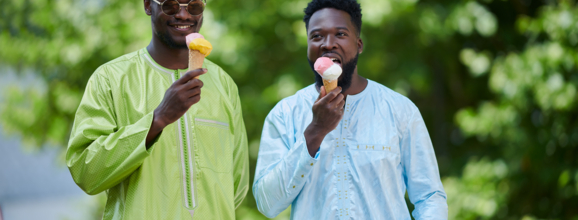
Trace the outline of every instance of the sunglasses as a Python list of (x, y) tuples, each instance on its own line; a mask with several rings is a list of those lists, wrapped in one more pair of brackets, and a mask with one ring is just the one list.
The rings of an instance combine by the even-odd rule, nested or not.
[(176, 0), (167, 0), (163, 2), (162, 3), (157, 0), (152, 0), (156, 3), (159, 4), (164, 14), (169, 15), (167, 16), (172, 16), (178, 13), (179, 12), (181, 7), (186, 7), (187, 12), (192, 15), (195, 16), (202, 14), (204, 10), (206, 4), (206, 0), (203, 3), (203, 0), (192, 0), (188, 2), (190, 3), (185, 4), (181, 4)]

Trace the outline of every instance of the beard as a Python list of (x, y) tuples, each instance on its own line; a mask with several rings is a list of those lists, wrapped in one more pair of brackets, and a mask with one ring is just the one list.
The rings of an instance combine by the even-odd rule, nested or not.
[[(356, 55), (353, 59), (346, 63), (342, 63), (342, 73), (339, 79), (338, 80), (338, 86), (342, 88), (342, 91), (345, 91), (351, 86), (352, 76), (354, 72), (357, 65), (358, 57), (359, 54), (356, 54)], [(320, 88), (323, 84), (323, 80), (320, 74), (317, 73), (314, 68), (314, 62), (308, 59), (308, 61), (313, 72), (315, 76), (315, 81), (316, 87)]]
[(176, 49), (188, 49), (186, 42), (179, 43), (175, 41), (172, 37), (168, 32), (168, 30), (163, 31), (165, 32), (157, 31), (155, 31), (155, 33), (163, 43), (164, 43), (171, 48)]

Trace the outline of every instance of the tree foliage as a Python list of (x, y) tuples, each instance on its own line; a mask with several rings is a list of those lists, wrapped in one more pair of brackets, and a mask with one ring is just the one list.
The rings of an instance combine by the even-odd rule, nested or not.
[[(545, 218), (578, 219), (578, 145), (577, 99), (578, 73), (578, 6), (574, 1), (488, 0), (359, 0), (363, 10), (362, 38), (366, 47), (359, 58), (359, 74), (383, 84), (409, 97), (421, 110), (433, 141), (449, 203), (450, 219), (520, 219)], [(29, 146), (41, 146), (47, 142), (65, 147), (74, 116), (88, 78), (98, 66), (121, 55), (146, 46), (151, 38), (150, 18), (145, 15), (141, 1), (4, 0), (0, 12), (0, 65), (3, 73), (15, 72), (22, 77), (31, 73), (43, 80), (44, 84), (26, 87), (14, 85), (2, 88), (3, 98), (0, 107), (0, 118), (4, 131), (20, 135)], [(306, 36), (302, 16), (308, 0), (266, 1), (248, 0), (244, 1), (220, 0), (208, 1), (201, 33), (213, 43), (215, 49), (208, 58), (220, 65), (231, 75), (239, 87), (250, 144), (251, 176), (253, 175), (263, 121), (270, 109), (282, 98), (313, 82), (313, 74), (306, 60)], [(240, 219), (264, 218), (256, 209), (255, 202), (250, 192), (242, 206), (237, 211)]]

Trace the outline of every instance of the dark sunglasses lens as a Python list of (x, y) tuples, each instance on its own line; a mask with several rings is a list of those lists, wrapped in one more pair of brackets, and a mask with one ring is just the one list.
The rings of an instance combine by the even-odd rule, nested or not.
[(203, 13), (205, 5), (204, 4), (201, 0), (194, 0), (190, 2), (189, 3), (187, 7), (187, 11), (192, 15), (199, 15)]
[(162, 6), (162, 9), (165, 14), (169, 15), (173, 15), (177, 13), (179, 13), (178, 12), (180, 8), (179, 2), (176, 0), (166, 0)]

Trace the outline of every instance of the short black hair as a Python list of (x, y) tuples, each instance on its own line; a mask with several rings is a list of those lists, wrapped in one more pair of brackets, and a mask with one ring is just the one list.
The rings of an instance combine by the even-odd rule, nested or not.
[(361, 31), (361, 27), (362, 23), (361, 19), (362, 17), (360, 4), (355, 0), (312, 0), (307, 6), (304, 10), (305, 14), (303, 20), (305, 24), (308, 31), (309, 20), (316, 11), (326, 8), (332, 8), (343, 11), (347, 12), (350, 16), (352, 22), (357, 29), (358, 37)]

